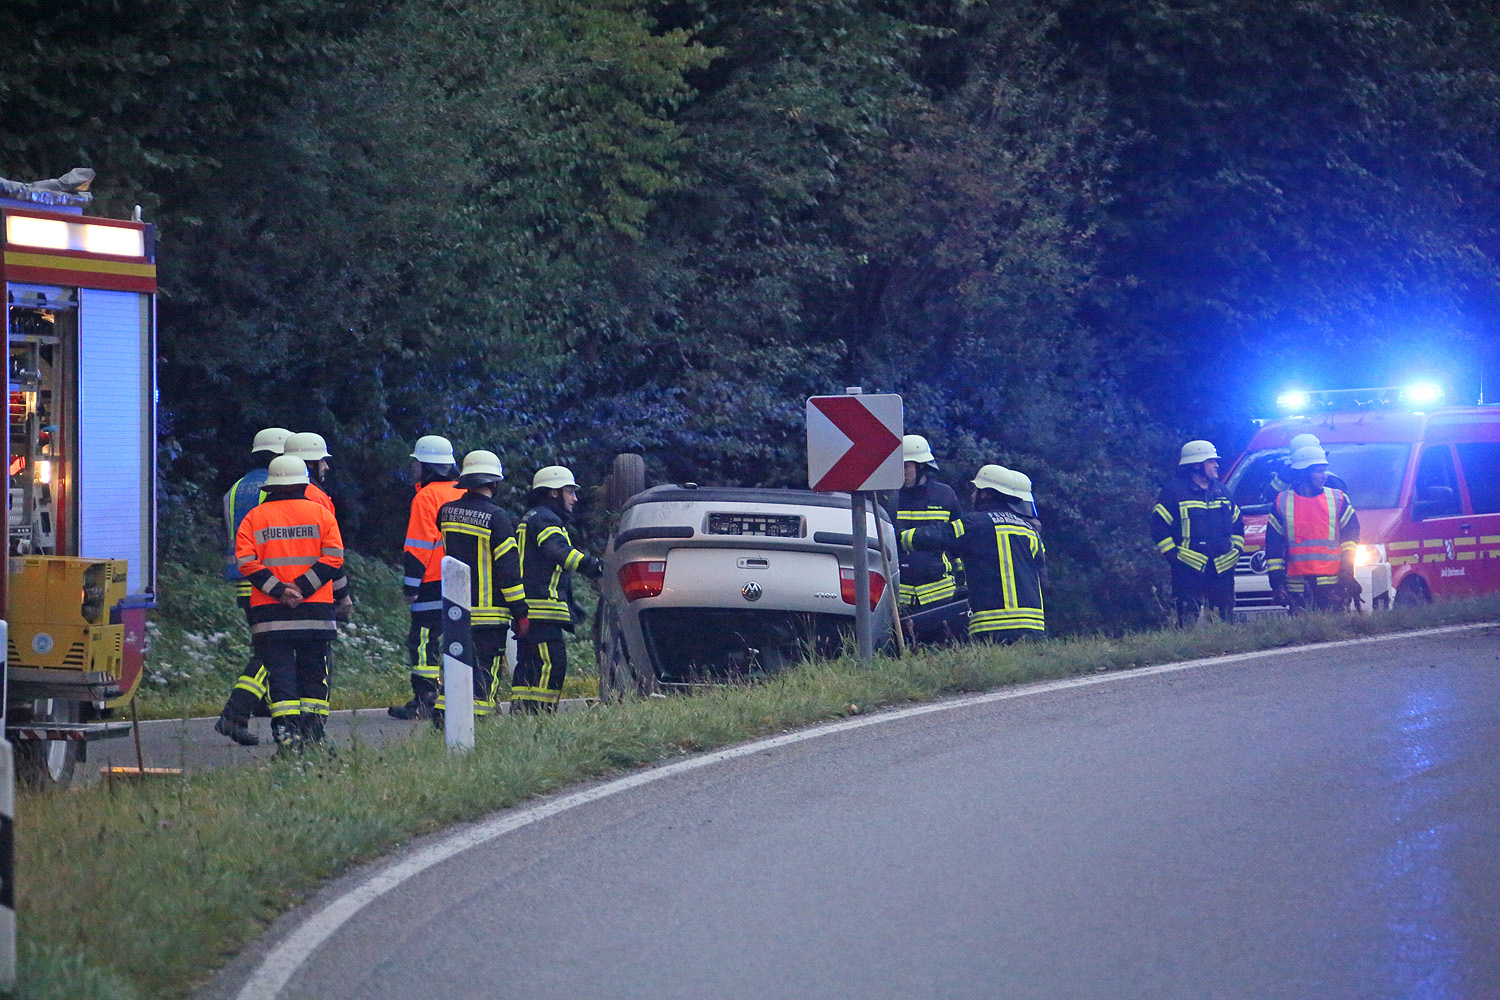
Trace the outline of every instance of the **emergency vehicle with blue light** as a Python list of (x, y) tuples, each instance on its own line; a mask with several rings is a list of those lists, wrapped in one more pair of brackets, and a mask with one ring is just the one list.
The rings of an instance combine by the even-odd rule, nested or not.
[(1356, 554), (1356, 573), (1367, 609), (1500, 592), (1500, 406), (1442, 406), (1443, 390), (1429, 383), (1405, 387), (1285, 393), (1277, 400), (1288, 415), (1264, 423), (1230, 471), (1225, 484), (1245, 514), (1246, 546), (1236, 573), (1236, 613), (1246, 615), (1275, 611), (1265, 567), (1265, 530), (1277, 480), (1286, 467), (1289, 441), (1298, 434), (1313, 433), (1328, 454), (1330, 474), (1341, 478), (1361, 522), (1361, 542)]

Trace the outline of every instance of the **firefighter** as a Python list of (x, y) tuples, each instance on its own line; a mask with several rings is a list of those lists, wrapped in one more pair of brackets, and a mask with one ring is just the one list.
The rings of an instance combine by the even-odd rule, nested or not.
[[(960, 516), (958, 500), (952, 488), (930, 477), (939, 468), (927, 440), (919, 435), (905, 435), (902, 440), (905, 476), (903, 486), (888, 506), (898, 534), (908, 529), (928, 524), (949, 522)], [(910, 551), (903, 549), (900, 556), (900, 579), (898, 598), (904, 613), (909, 614), (921, 608), (951, 600), (956, 596), (957, 586), (954, 562), (946, 552)], [(923, 638), (943, 639), (947, 633), (941, 633)]]
[[(234, 584), (237, 605), (248, 614), (250, 604), (250, 584), (239, 571), (235, 553), (235, 546), (239, 524), (249, 510), (260, 503), (269, 463), (282, 452), (291, 432), (278, 426), (260, 430), (253, 438), (251, 454), (255, 467), (235, 482), (223, 496), (223, 513), (227, 537), (227, 558), (223, 577)], [(253, 652), (214, 725), (215, 730), (240, 745), (257, 746), (260, 740), (248, 727), (250, 716), (264, 705), (264, 670), (258, 656)], [(248, 678), (249, 686), (242, 689), (241, 683)]]
[(548, 466), (537, 471), (527, 498), (528, 509), (517, 529), (517, 542), (529, 624), (528, 635), (519, 638), (511, 697), (512, 712), (534, 713), (556, 711), (567, 668), (563, 633), (575, 630), (572, 591), (573, 571), (595, 580), (603, 574), (602, 561), (574, 547), (569, 529), (579, 487), (571, 472), (563, 466)]
[[(445, 555), (463, 561), (470, 569), (471, 624), (475, 659), (473, 692), (476, 717), (486, 716), (494, 710), (494, 695), (505, 675), (505, 653), (508, 630), (513, 624), (519, 641), (529, 630), (513, 518), (493, 501), (497, 484), (504, 480), (500, 460), (493, 452), (478, 450), (466, 454), (457, 484), (467, 491), (458, 499), (444, 504), (438, 511), (437, 520)], [(434, 723), (440, 725), (446, 702), (440, 690), (435, 705)]]
[[(269, 690), (266, 669), (252, 649), (251, 659), (239, 677), (215, 727), (216, 731), (243, 745), (256, 745), (260, 740), (247, 728), (250, 714), (267, 714)], [(312, 432), (289, 433), (275, 429), (287, 435), (282, 442), (282, 451), (286, 456), (302, 460), (310, 478), (304, 489), (304, 498), (318, 503), (336, 516), (335, 504), (320, 484), (326, 480), (330, 455), (323, 436)], [(352, 616), (352, 592), (345, 572), (340, 568), (333, 582), (336, 621), (347, 622)], [(266, 496), (261, 488), (255, 495), (258, 503)], [(246, 591), (248, 611), (248, 583)]]
[(1232, 621), (1234, 598), (1234, 570), (1244, 546), (1243, 515), (1218, 480), (1219, 456), (1213, 444), (1205, 440), (1191, 440), (1181, 448), (1177, 477), (1163, 488), (1149, 518), (1151, 535), (1159, 552), (1169, 564), (1178, 626), (1186, 627), (1196, 623), (1205, 607), (1214, 608), (1225, 621)]
[(237, 566), (252, 585), (249, 614), (253, 645), (265, 666), (271, 703), (272, 735), (280, 748), (322, 742), (329, 701), (328, 655), (336, 631), (333, 582), (342, 568), (344, 552), (337, 520), (323, 505), (304, 496), (310, 479), (304, 461), (284, 454), (272, 460), (265, 484), (265, 499), (245, 516), (236, 535)]
[[(1273, 504), (1280, 493), (1292, 488), (1290, 472), (1291, 454), (1306, 446), (1312, 445), (1321, 447), (1320, 439), (1316, 435), (1304, 432), (1293, 436), (1288, 445), (1288, 454), (1267, 485), (1264, 496), (1264, 503)], [(1327, 485), (1331, 488), (1339, 490), (1347, 490), (1347, 485), (1343, 479), (1330, 471), (1328, 475)]]
[(319, 434), (311, 432), (300, 432), (291, 435), (286, 441), (284, 453), (301, 459), (306, 463), (309, 479), (305, 497), (320, 503), (336, 516), (334, 503), (324, 487), (329, 467), (328, 461), (331, 457), (324, 438)]
[(407, 644), (413, 697), (404, 705), (388, 708), (389, 716), (405, 720), (433, 717), (441, 672), (441, 563), (444, 552), (437, 520), (438, 510), (445, 504), (461, 497), (465, 492), (457, 486), (458, 471), (452, 445), (446, 438), (436, 435), (420, 436), (410, 457), (416, 491), (411, 503), (403, 554), (403, 594), (410, 607), (410, 624)]
[(1035, 525), (1036, 512), (1031, 480), (1023, 474), (998, 465), (984, 465), (972, 480), (974, 511), (950, 521), (936, 521), (903, 530), (901, 538), (902, 549), (946, 553), (962, 558), (969, 592), (970, 615), (968, 629), (971, 640), (1005, 644), (1046, 638), (1043, 592), (1045, 577), (1045, 548)]
[(1328, 486), (1327, 455), (1319, 445), (1306, 445), (1292, 453), (1289, 474), (1292, 486), (1278, 495), (1268, 520), (1266, 538), (1267, 567), (1274, 598), (1292, 611), (1343, 609), (1347, 601), (1359, 602), (1361, 589), (1354, 576), (1354, 558), (1360, 535), (1359, 519), (1346, 493)]

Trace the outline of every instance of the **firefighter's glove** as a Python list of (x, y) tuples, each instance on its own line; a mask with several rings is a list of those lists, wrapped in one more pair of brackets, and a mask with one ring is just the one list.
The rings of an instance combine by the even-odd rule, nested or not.
[(1339, 579), (1346, 599), (1353, 603), (1356, 610), (1361, 609), (1363, 602), (1362, 597), (1363, 589), (1351, 571), (1341, 571)]
[(352, 618), (353, 606), (353, 602), (351, 598), (345, 597), (335, 603), (334, 608), (334, 617), (337, 622), (346, 623), (350, 622)]
[(404, 593), (403, 596), (406, 603), (410, 605), (415, 603), (418, 595), (414, 593)]
[(598, 579), (602, 577), (604, 568), (602, 560), (593, 556), (585, 556), (579, 566), (579, 572), (584, 576), (590, 579)]
[(529, 636), (531, 624), (528, 617), (521, 617), (514, 620), (513, 625), (513, 629), (515, 636), (519, 639), (523, 639)]
[(1272, 599), (1277, 604), (1285, 607), (1290, 606), (1291, 602), (1289, 592), (1283, 587), (1279, 587), (1272, 590)]

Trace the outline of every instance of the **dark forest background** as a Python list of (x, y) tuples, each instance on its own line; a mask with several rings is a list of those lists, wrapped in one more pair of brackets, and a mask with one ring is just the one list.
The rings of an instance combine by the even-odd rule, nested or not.
[(0, 9), (0, 175), (28, 181), (91, 165), (101, 214), (125, 215), (137, 203), (159, 228), (164, 541), (216, 512), (218, 494), (241, 472), (253, 430), (274, 423), (327, 436), (345, 533), (368, 552), (398, 547), (410, 490), (399, 480), (413, 439), (431, 431), (502, 454), (514, 486), (556, 461), (598, 484), (617, 451), (642, 451), (655, 482), (804, 484), (803, 397), (856, 384), (905, 396), (908, 430), (927, 434), (953, 483), (989, 460), (1026, 470), (1036, 482), (1054, 568), (1051, 616), (1062, 628), (1113, 629), (1157, 621), (1159, 572), (1143, 517), (1186, 435), (1240, 447), (1282, 383), (1335, 387), (1393, 383), (1419, 370), (1447, 379), (1455, 399), (1473, 400), (1482, 371), (1496, 379), (1500, 19), (1486, 3), (1250, 0), (886, 0), (369, 0), (8, 0)]

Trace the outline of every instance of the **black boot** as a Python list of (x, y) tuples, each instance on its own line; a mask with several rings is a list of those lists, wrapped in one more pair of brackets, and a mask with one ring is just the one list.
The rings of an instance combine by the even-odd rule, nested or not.
[(302, 747), (302, 737), (299, 717), (286, 716), (272, 719), (272, 735), (280, 751), (300, 751)]
[(435, 710), (434, 705), (435, 695), (425, 695), (418, 697), (414, 697), (402, 706), (395, 706), (388, 708), (388, 715), (399, 720), (412, 720), (432, 717)]
[(215, 731), (229, 738), (234, 742), (242, 746), (255, 746), (259, 744), (259, 737), (248, 729), (248, 719), (235, 718), (226, 714), (221, 714), (214, 724)]
[(322, 744), (325, 737), (325, 718), (319, 714), (303, 712), (300, 717), (300, 728), (303, 741), (310, 745)]

